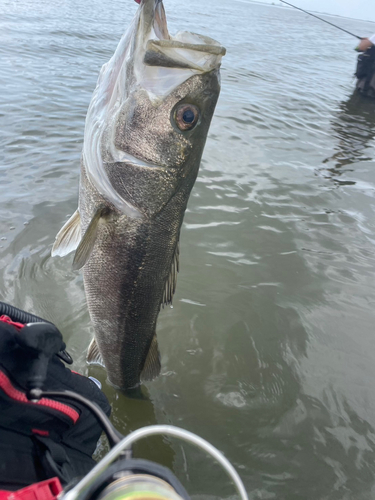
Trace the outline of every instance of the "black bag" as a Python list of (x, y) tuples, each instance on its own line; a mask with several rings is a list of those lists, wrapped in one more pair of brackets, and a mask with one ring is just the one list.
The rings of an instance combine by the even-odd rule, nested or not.
[[(95, 418), (88, 409), (78, 403), (71, 404), (64, 398), (57, 400), (42, 399), (37, 403), (30, 402), (26, 397), (26, 388), (32, 360), (30, 354), (19, 346), (15, 340), (18, 331), (12, 326), (0, 322), (0, 489), (17, 490), (30, 484), (58, 476), (63, 485), (88, 473), (95, 464), (92, 457), (102, 430)], [(72, 390), (100, 406), (109, 417), (110, 407), (105, 396), (93, 381), (85, 377), (69, 371), (56, 355), (49, 361), (45, 389), (53, 391)]]
[(363, 53), (358, 56), (357, 65), (355, 76), (359, 81), (364, 78), (371, 77), (375, 69), (375, 46), (373, 45)]

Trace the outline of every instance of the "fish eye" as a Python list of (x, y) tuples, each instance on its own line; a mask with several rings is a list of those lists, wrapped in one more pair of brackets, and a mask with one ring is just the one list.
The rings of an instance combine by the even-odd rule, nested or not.
[(189, 104), (185, 104), (177, 107), (174, 117), (176, 123), (178, 127), (181, 131), (185, 131), (192, 130), (198, 122), (200, 115), (199, 109), (195, 105)]

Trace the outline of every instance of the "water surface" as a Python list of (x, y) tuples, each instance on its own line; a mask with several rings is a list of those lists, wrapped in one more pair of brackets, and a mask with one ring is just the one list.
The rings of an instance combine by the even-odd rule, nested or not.
[[(111, 56), (137, 5), (129, 0), (108, 3), (97, 1), (2, 0), (0, 24), (0, 258), (0, 299), (55, 321), (62, 331), (79, 372), (99, 377), (113, 406), (113, 422), (123, 434), (147, 424), (170, 423), (197, 433), (222, 450), (241, 474), (251, 499), (375, 499), (375, 350), (374, 346), (375, 202), (375, 103), (352, 96), (356, 39), (299, 12), (285, 8), (236, 0), (165, 1), (171, 31), (186, 29), (211, 36), (228, 48), (222, 69), (222, 91), (197, 180), (186, 213), (181, 238), (181, 268), (173, 309), (164, 309), (158, 320), (158, 335), (162, 356), (162, 376), (145, 387), (145, 400), (130, 400), (107, 384), (104, 370), (85, 366), (85, 352), (92, 334), (81, 274), (71, 270), (72, 256), (51, 260), (50, 251), (56, 233), (77, 206), (80, 157), (86, 111), (102, 64)], [(234, 498), (233, 487), (216, 466), (191, 447), (156, 439), (139, 446), (139, 453), (172, 467), (194, 498)], [(340, 18), (326, 18), (363, 37), (375, 31), (372, 23)]]

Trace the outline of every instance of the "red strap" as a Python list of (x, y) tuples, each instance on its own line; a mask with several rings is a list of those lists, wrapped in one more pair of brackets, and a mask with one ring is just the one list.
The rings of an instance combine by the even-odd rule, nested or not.
[(72, 420), (74, 424), (78, 421), (79, 417), (79, 413), (69, 406), (60, 402), (45, 398), (43, 398), (36, 403), (30, 402), (27, 398), (24, 392), (20, 391), (13, 386), (9, 378), (0, 369), (0, 390), (4, 391), (9, 397), (16, 401), (23, 403), (30, 404), (42, 407), (47, 407), (60, 412), (67, 416)]
[(49, 431), (45, 430), (35, 429), (35, 428), (30, 430), (33, 432), (31, 433), (42, 436), (47, 437), (49, 436)]
[(8, 324), (15, 327), (17, 330), (21, 330), (25, 325), (24, 324), (12, 321), (10, 317), (5, 315), (1, 315), (3, 316), (0, 316), (0, 321)]
[(42, 482), (36, 483), (22, 489), (16, 491), (12, 491), (0, 490), (0, 500), (56, 500), (58, 496), (63, 490), (62, 486), (58, 478), (53, 478)]

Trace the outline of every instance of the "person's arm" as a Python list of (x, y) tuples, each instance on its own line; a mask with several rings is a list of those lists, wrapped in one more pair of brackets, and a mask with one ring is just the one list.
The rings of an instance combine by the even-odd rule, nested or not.
[(365, 51), (373, 45), (374, 45), (375, 37), (375, 36), (373, 36), (369, 38), (362, 38), (357, 48), (358, 51), (363, 52)]

